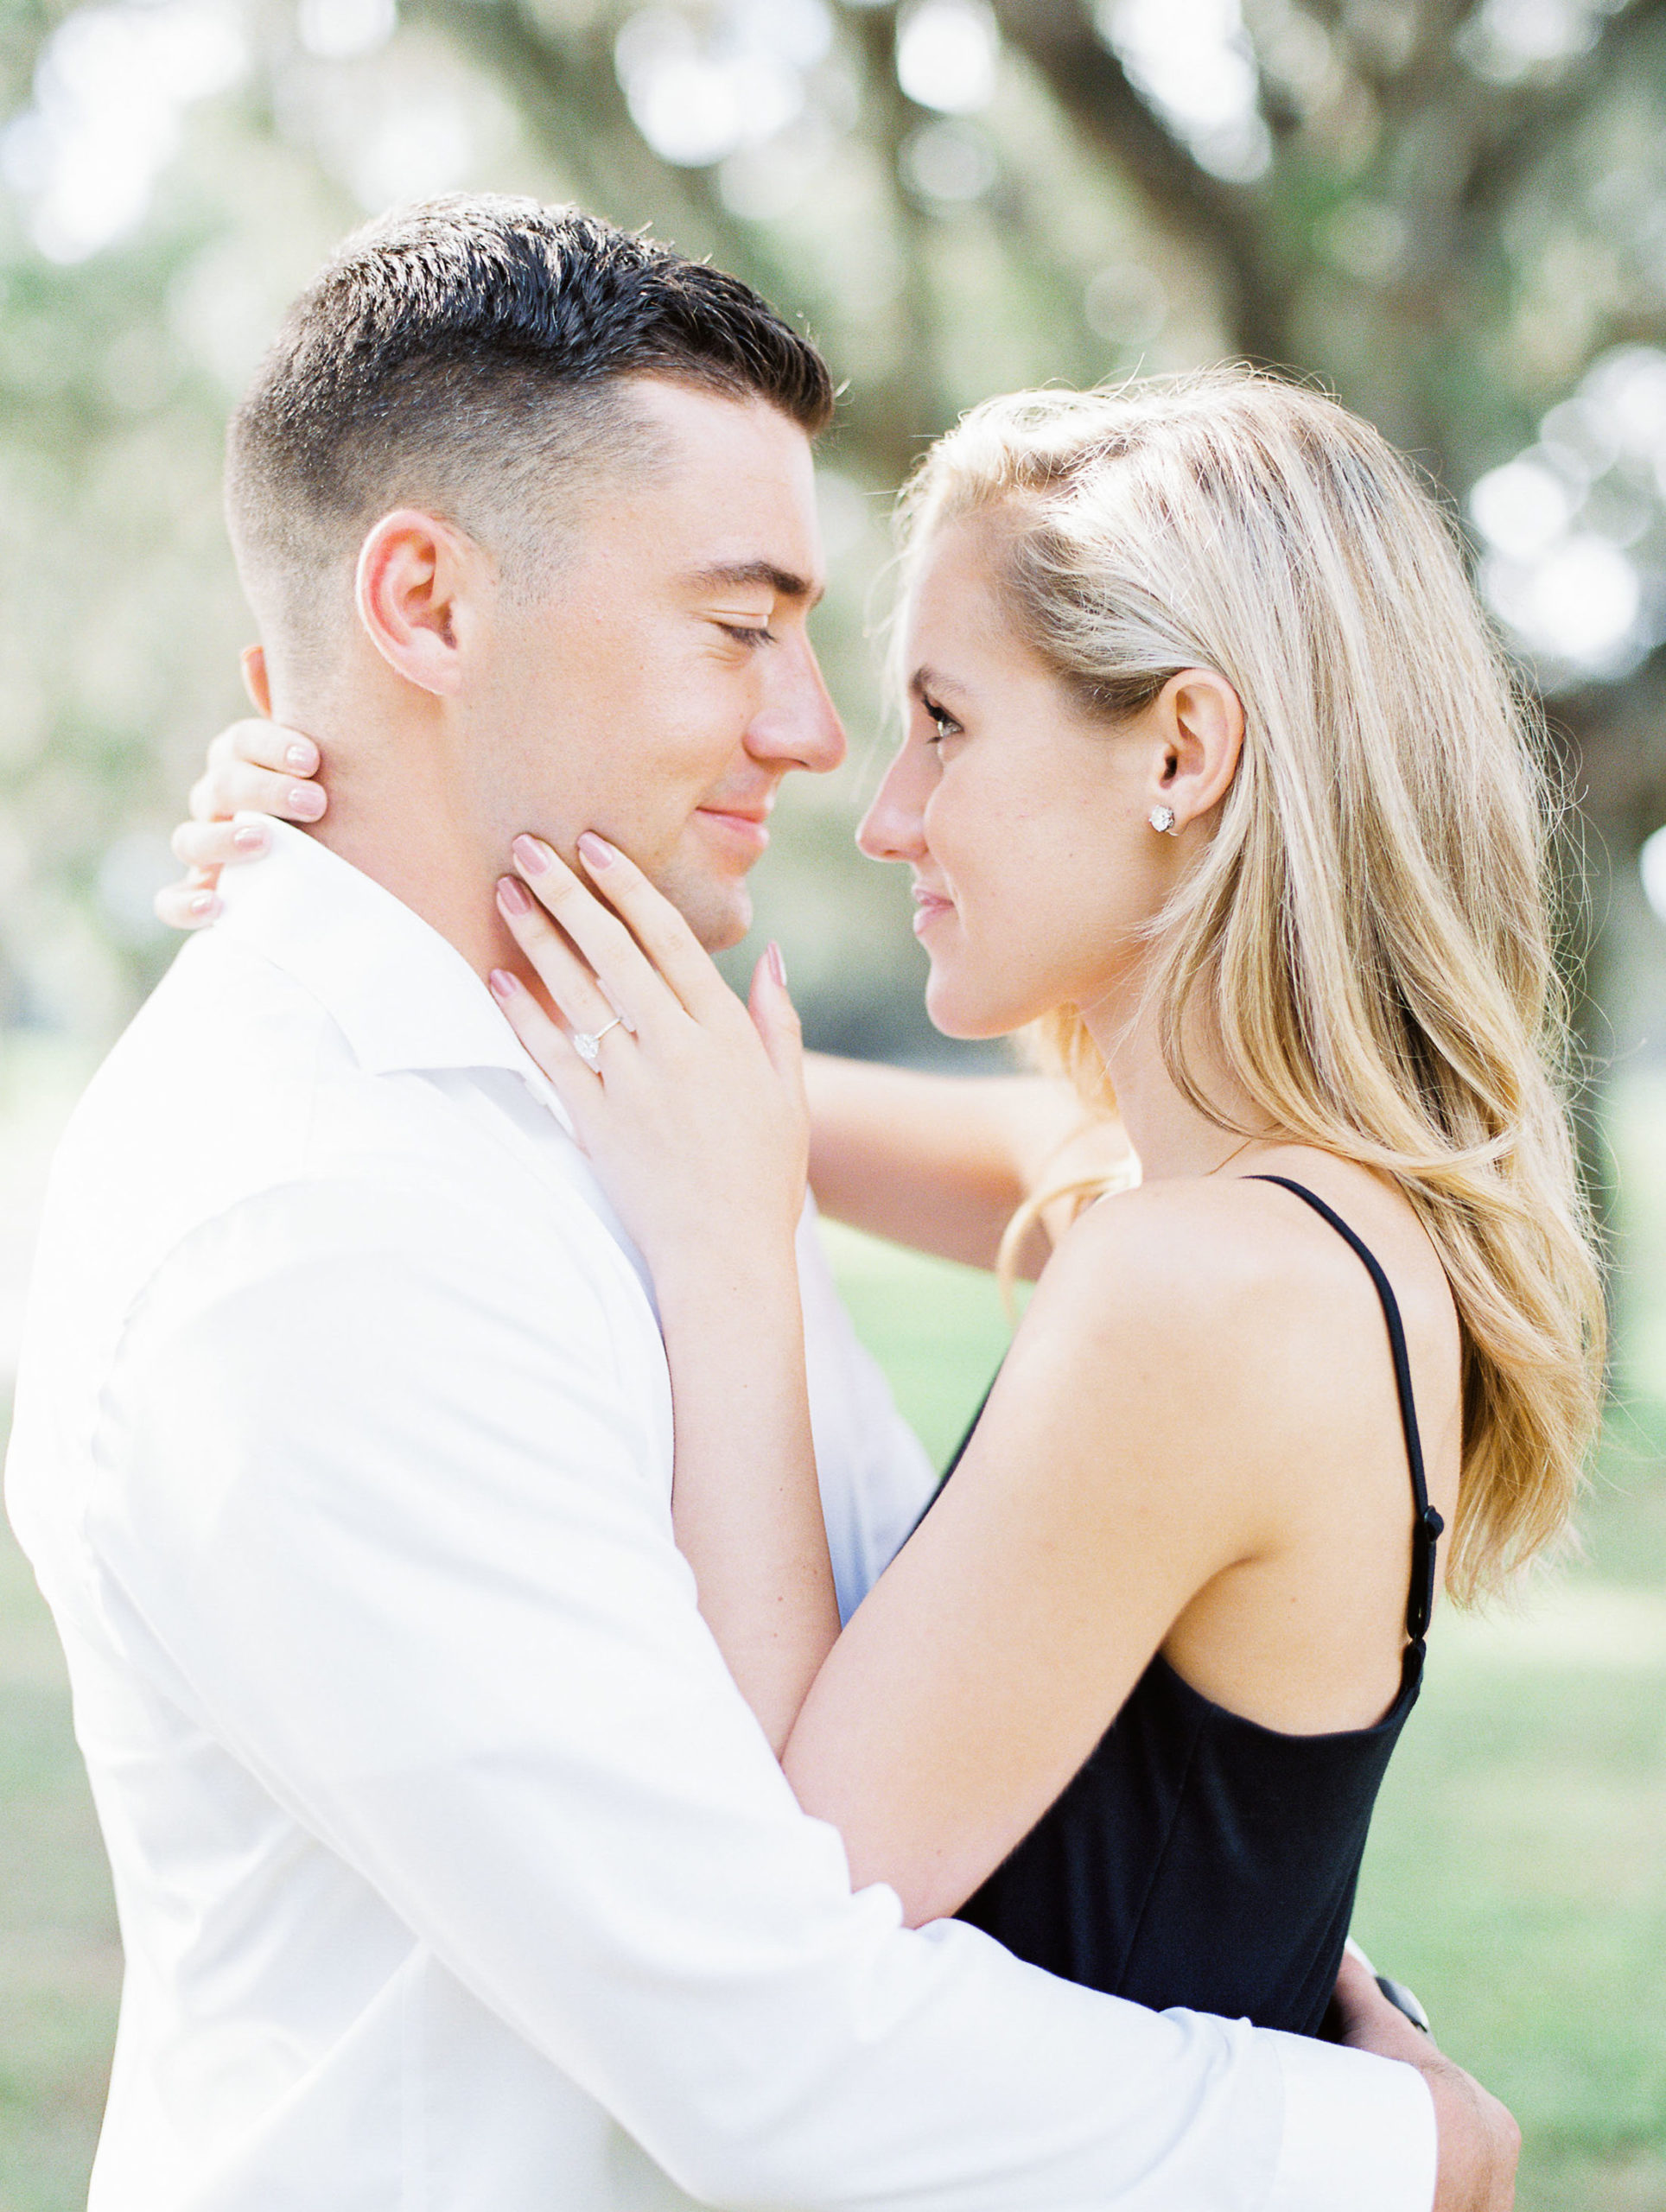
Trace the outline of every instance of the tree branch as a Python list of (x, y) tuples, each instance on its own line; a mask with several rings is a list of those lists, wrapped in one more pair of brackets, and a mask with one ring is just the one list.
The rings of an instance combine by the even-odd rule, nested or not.
[(1275, 249), (1252, 192), (1210, 176), (1164, 128), (1131, 86), (1121, 65), (1099, 39), (1078, 0), (995, 0), (1002, 34), (1036, 66), (1066, 117), (1101, 154), (1108, 156), (1141, 194), (1157, 227), (1182, 234), (1213, 259), (1223, 285), (1226, 317), (1238, 350), (1257, 363), (1285, 366), (1292, 360), (1291, 318), (1294, 293), (1292, 272)]
[(1491, 137), (1470, 173), (1463, 196), (1464, 210), (1472, 216), (1494, 213), (1527, 172), (1544, 157), (1550, 140), (1561, 137), (1588, 115), (1594, 102), (1636, 68), (1638, 48), (1656, 36), (1666, 16), (1666, 0), (1633, 0), (1631, 7), (1608, 21), (1593, 55), (1536, 97), (1515, 99), (1506, 125)]

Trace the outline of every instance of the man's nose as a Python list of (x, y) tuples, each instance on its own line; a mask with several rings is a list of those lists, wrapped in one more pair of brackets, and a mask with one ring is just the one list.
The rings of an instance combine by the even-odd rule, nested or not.
[(754, 759), (825, 773), (839, 766), (846, 757), (847, 743), (843, 725), (830, 696), (813, 649), (806, 638), (799, 638), (772, 657), (771, 681), (766, 702), (748, 727), (745, 746)]
[(934, 763), (919, 748), (906, 741), (892, 760), (879, 790), (858, 828), (856, 841), (863, 854), (874, 860), (913, 862), (924, 851), (924, 810), (933, 778)]

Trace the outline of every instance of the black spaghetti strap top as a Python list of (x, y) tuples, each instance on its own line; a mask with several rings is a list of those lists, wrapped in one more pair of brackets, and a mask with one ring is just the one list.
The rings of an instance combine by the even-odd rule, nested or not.
[(1320, 2031), (1342, 1956), (1374, 1801), (1394, 1747), (1420, 1690), (1442, 1517), (1429, 1505), (1402, 1316), (1383, 1269), (1358, 1235), (1314, 1192), (1281, 1176), (1260, 1176), (1299, 1197), (1346, 1241), (1367, 1268), (1383, 1307), (1392, 1356), (1415, 1510), (1401, 1691), (1375, 1726), (1319, 1735), (1282, 1734), (1216, 1705), (1192, 1688), (1157, 1654), (1082, 1770), (1021, 1844), (962, 1908), (959, 1916), (986, 1930), (1020, 1956), (1070, 1980), (1160, 2009), (1180, 2005), (1313, 2036)]

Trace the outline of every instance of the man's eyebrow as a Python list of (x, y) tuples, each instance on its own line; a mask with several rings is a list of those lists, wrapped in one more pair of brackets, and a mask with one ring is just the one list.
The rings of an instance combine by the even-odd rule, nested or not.
[(792, 571), (785, 570), (765, 560), (734, 563), (715, 563), (696, 572), (687, 579), (690, 588), (696, 591), (728, 588), (766, 587), (779, 598), (804, 603), (812, 608), (822, 598), (825, 588)]

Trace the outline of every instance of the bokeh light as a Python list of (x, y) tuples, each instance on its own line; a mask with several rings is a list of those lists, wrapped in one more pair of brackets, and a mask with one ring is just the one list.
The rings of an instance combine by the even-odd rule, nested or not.
[(1573, 394), (1545, 414), (1536, 445), (1480, 477), (1469, 493), (1469, 514), (1488, 552), (1479, 569), (1482, 591), (1515, 641), (1535, 659), (1550, 689), (1593, 678), (1613, 681), (1635, 667), (1666, 635), (1666, 352), (1646, 345), (1611, 348), (1594, 360)]
[(248, 50), (234, 10), (221, 0), (130, 0), (130, 3), (77, 9), (52, 34), (36, 68), (32, 105), (0, 132), (0, 176), (29, 203), (31, 232), (40, 251), (52, 260), (70, 264), (85, 258), (131, 231), (144, 216), (158, 175), (177, 149), (184, 114), (192, 105), (236, 84), (248, 66)]
[(1227, 181), (1249, 183), (1266, 173), (1272, 156), (1271, 137), (1259, 108), (1259, 73), (1238, 0), (1099, 0), (1094, 15), (1100, 35), (1116, 54), (1132, 83), (1188, 147), (1202, 168)]
[(733, 0), (700, 22), (674, 6), (655, 6), (636, 11), (623, 23), (614, 43), (615, 67), (634, 123), (659, 158), (679, 167), (710, 167), (741, 148), (761, 144), (796, 121), (805, 105), (804, 73), (825, 54), (832, 37), (832, 19), (823, 0)]
[(1639, 873), (1645, 895), (1653, 912), (1663, 923), (1666, 923), (1666, 826), (1656, 830), (1644, 842), (1639, 852)]
[(980, 0), (915, 0), (899, 15), (895, 67), (900, 89), (915, 103), (957, 116), (987, 108), (995, 95), (999, 54), (999, 35), (992, 10)]

